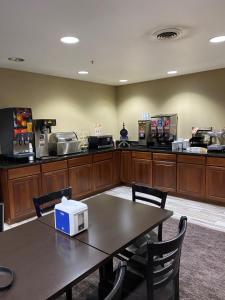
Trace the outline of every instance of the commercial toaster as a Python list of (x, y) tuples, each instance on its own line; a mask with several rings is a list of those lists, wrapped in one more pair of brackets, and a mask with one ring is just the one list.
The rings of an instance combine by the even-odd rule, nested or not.
[(50, 135), (49, 140), (49, 151), (50, 155), (59, 155), (57, 156), (71, 154), (76, 153), (81, 151), (80, 148), (80, 146), (81, 142), (79, 141), (77, 136), (75, 132), (58, 132)]

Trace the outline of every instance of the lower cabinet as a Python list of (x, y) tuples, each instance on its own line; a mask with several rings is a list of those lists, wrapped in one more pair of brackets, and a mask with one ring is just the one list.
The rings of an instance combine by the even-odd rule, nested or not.
[(80, 198), (81, 198), (89, 194), (93, 191), (92, 180), (92, 164), (88, 164), (79, 166), (69, 168), (69, 184), (72, 188), (72, 193), (73, 199)]
[(93, 183), (94, 191), (96, 191), (104, 189), (111, 186), (112, 184), (112, 161), (110, 158), (109, 160), (105, 160), (93, 163)]
[(176, 164), (176, 155), (174, 154), (158, 153), (154, 153), (153, 156), (153, 187), (164, 191), (176, 192), (177, 181)]
[(132, 154), (132, 181), (139, 184), (143, 184), (145, 185), (152, 186), (152, 154), (148, 152), (143, 152), (133, 151)]
[(113, 180), (112, 184), (115, 185), (119, 185), (121, 181), (120, 177), (121, 165), (121, 151), (119, 150), (113, 152), (113, 162), (112, 160), (113, 168)]
[(66, 169), (62, 169), (64, 170), (60, 170), (48, 172), (42, 174), (42, 186), (43, 194), (45, 194), (60, 190), (61, 189), (68, 187), (68, 170)]
[(124, 183), (131, 184), (132, 182), (132, 152), (130, 151), (121, 151), (121, 173), (120, 171), (121, 182)]
[(198, 198), (204, 199), (205, 195), (205, 157), (203, 156), (189, 155), (178, 155), (177, 160), (177, 192), (187, 197), (187, 198), (190, 196)]
[(199, 198), (203, 198), (205, 195), (205, 166), (203, 165), (199, 165), (184, 163), (178, 163), (177, 166), (177, 192), (186, 196), (191, 196)]
[(43, 194), (51, 193), (52, 192), (68, 187), (68, 177), (67, 160), (63, 160), (59, 161), (42, 164), (41, 166), (42, 174), (42, 190)]
[(206, 166), (206, 195), (207, 199), (218, 202), (222, 204), (225, 204), (225, 158), (219, 157), (207, 157)]
[(153, 161), (153, 187), (159, 189), (166, 191), (170, 191), (175, 192), (176, 190), (176, 164), (175, 162), (157, 161)]
[(19, 221), (27, 217), (33, 216), (35, 211), (33, 201), (33, 197), (39, 196), (41, 193), (41, 174), (36, 174), (38, 175), (34, 175), (20, 178), (11, 180), (8, 181), (9, 200), (10, 208), (8, 211), (10, 215), (6, 215), (6, 221), (10, 223), (13, 222)]

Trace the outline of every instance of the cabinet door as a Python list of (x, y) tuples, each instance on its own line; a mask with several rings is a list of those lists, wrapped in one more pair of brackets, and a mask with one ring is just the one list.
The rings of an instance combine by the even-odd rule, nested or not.
[(176, 164), (175, 162), (157, 161), (153, 161), (153, 187), (166, 191), (176, 191)]
[(120, 163), (121, 155), (121, 151), (115, 151), (113, 154), (113, 184), (115, 185), (120, 184)]
[(10, 216), (13, 221), (16, 221), (31, 216), (35, 211), (33, 201), (33, 197), (39, 196), (41, 193), (41, 174), (36, 174), (38, 175), (34, 175), (16, 179), (10, 180), (9, 179), (8, 186), (9, 190), (10, 212)]
[(225, 168), (219, 167), (208, 166), (207, 168), (206, 166), (206, 198), (212, 200), (221, 202), (225, 203)]
[(62, 169), (64, 170), (60, 170), (48, 172), (42, 174), (42, 184), (43, 194), (46, 194), (52, 192), (57, 191), (64, 188), (68, 187), (68, 170), (66, 169)]
[(101, 190), (111, 186), (112, 184), (112, 160), (105, 160), (103, 161), (95, 162), (93, 165), (93, 178), (94, 190)]
[(122, 151), (121, 154), (121, 181), (124, 183), (131, 183), (132, 181), (132, 160), (131, 151)]
[(188, 197), (188, 196), (192, 196), (200, 198), (203, 198), (205, 194), (205, 167), (204, 165), (200, 165), (184, 163), (178, 163), (177, 166), (177, 192), (182, 194)]
[(136, 183), (143, 184), (147, 185), (152, 186), (152, 160), (140, 159), (133, 158), (132, 160), (133, 164), (133, 181)]
[(92, 186), (92, 164), (89, 164), (85, 165), (69, 168), (69, 184), (72, 188), (72, 194), (74, 199), (83, 197), (91, 193), (93, 189)]

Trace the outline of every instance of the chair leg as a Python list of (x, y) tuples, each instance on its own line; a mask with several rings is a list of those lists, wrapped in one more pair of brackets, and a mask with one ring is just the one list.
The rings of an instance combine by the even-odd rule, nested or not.
[(174, 296), (175, 300), (179, 300), (180, 299), (179, 294), (179, 270), (175, 278), (174, 279), (174, 287), (175, 291), (174, 292)]
[(66, 293), (66, 300), (72, 300), (72, 288), (71, 288), (67, 290)]

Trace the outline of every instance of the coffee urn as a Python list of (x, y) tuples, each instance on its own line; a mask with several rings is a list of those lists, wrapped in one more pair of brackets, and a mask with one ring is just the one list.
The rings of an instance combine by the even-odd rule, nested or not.
[(52, 126), (56, 126), (56, 120), (54, 119), (35, 119), (34, 121), (33, 119), (34, 137), (34, 143), (33, 147), (35, 151), (35, 157), (37, 158), (48, 157), (49, 155), (49, 149), (48, 138), (48, 134), (51, 133), (51, 128)]

